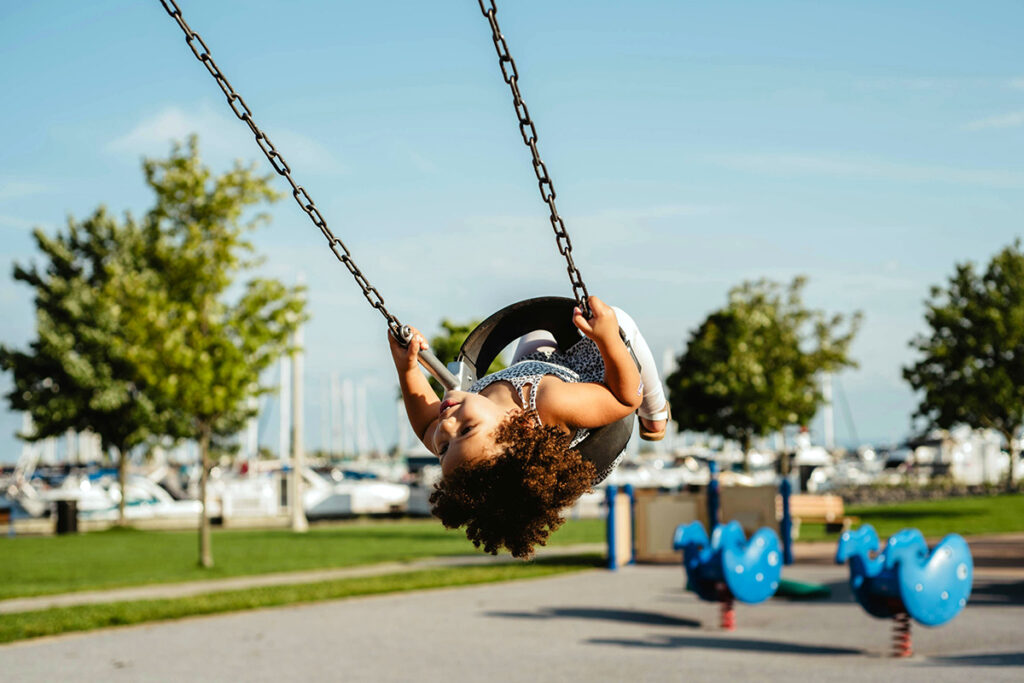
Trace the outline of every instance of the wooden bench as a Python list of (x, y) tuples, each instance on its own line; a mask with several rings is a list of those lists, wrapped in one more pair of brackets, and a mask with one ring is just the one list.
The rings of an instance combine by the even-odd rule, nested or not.
[[(845, 516), (843, 502), (840, 496), (828, 494), (820, 495), (799, 494), (790, 496), (790, 514), (797, 529), (801, 523), (824, 523), (827, 532), (838, 532), (847, 530), (858, 521), (855, 517)], [(781, 519), (781, 508), (778, 513)]]

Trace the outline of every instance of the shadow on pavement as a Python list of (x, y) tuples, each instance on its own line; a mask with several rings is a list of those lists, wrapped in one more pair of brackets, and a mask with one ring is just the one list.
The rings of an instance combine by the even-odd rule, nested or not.
[(929, 657), (927, 664), (949, 666), (1001, 666), (1024, 667), (1024, 652), (1016, 652), (1014, 653), (998, 653), (940, 657)]
[(1002, 537), (990, 537), (968, 538), (976, 569), (995, 568), (1024, 569), (1024, 538), (1019, 534), (1013, 534)]
[[(1024, 560), (1017, 556), (1013, 556), (1008, 553), (1000, 555), (994, 553), (991, 555), (983, 555), (976, 557), (974, 562), (976, 570), (983, 570), (987, 568), (1012, 569), (1024, 569)], [(975, 549), (972, 546), (972, 554)]]
[(660, 649), (681, 648), (727, 650), (793, 655), (863, 655), (865, 651), (856, 649), (809, 645), (787, 642), (755, 640), (742, 638), (720, 637), (711, 636), (705, 637), (673, 636), (671, 637), (658, 637), (648, 640), (604, 639), (590, 639), (589, 643), (600, 645), (613, 645), (623, 647)]
[(701, 622), (695, 620), (680, 618), (660, 613), (625, 609), (594, 608), (582, 607), (550, 607), (541, 609), (535, 612), (489, 612), (487, 616), (503, 618), (524, 619), (586, 619), (612, 621), (623, 623), (642, 624), (652, 626), (659, 626), (697, 628), (701, 627)]
[(969, 601), (970, 605), (996, 606), (1019, 605), (1024, 604), (1024, 581), (1019, 582), (988, 582), (981, 584), (977, 584), (973, 587)]
[[(830, 589), (828, 596), (816, 596), (784, 595), (777, 594), (771, 599), (789, 602), (798, 602), (802, 604), (819, 604), (826, 605), (850, 603), (854, 599), (850, 589), (848, 580), (841, 580), (837, 581), (820, 583)], [(784, 573), (783, 578), (787, 578)], [(811, 583), (818, 583), (820, 582), (808, 582)]]
[[(816, 604), (826, 605), (843, 604), (850, 604), (854, 599), (847, 580), (820, 583), (829, 589), (829, 594), (825, 596), (776, 595), (772, 596), (771, 600), (811, 605)], [(659, 599), (664, 601), (689, 602), (686, 598), (697, 599), (695, 594), (685, 590), (681, 582), (679, 590), (661, 591)]]
[(538, 565), (558, 567), (593, 568), (601, 568), (605, 566), (606, 560), (598, 554), (590, 553), (577, 553), (562, 555), (553, 554), (546, 556), (536, 557), (527, 561), (518, 560), (507, 555), (480, 554), (471, 556), (462, 555), (442, 556), (414, 560), (422, 564), (432, 564), (454, 568), (471, 567), (488, 564), (525, 565)]
[(565, 566), (602, 568), (606, 566), (607, 561), (602, 555), (593, 553), (577, 553), (575, 554), (563, 555), (541, 556), (527, 562), (540, 565), (553, 566)]

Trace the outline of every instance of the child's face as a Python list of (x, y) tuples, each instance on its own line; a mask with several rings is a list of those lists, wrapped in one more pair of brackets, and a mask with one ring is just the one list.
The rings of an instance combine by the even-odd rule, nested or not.
[(508, 410), (482, 395), (459, 391), (447, 392), (439, 407), (439, 418), (427, 439), (432, 451), (440, 460), (443, 475), (447, 475), (464, 464), (492, 457), (498, 453), (493, 436), (495, 430), (508, 414)]

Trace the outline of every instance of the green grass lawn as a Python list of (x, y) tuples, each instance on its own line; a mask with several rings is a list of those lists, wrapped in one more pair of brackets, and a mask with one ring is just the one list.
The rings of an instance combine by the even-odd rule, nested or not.
[[(294, 534), (287, 530), (218, 530), (213, 533), (214, 567), (206, 570), (197, 566), (197, 532), (136, 531), (123, 529), (68, 536), (0, 538), (0, 599), (153, 583), (172, 582), (410, 560), (426, 557), (481, 553), (470, 544), (462, 531), (449, 531), (433, 520), (361, 523), (313, 527), (307, 534)], [(570, 520), (549, 539), (551, 546), (604, 541), (604, 520)]]
[[(855, 528), (863, 524), (871, 524), (883, 539), (903, 528), (911, 527), (918, 528), (927, 537), (940, 537), (953, 531), (964, 535), (992, 533), (1024, 532), (1024, 494), (1013, 494), (985, 497), (954, 498), (893, 504), (846, 507), (846, 515), (860, 518)], [(800, 530), (800, 541), (833, 540), (838, 539), (838, 534), (825, 534), (824, 525), (803, 524)]]
[[(214, 532), (213, 546), (216, 566), (206, 571), (197, 566), (197, 534), (193, 532), (166, 532), (119, 530), (70, 536), (0, 538), (0, 599), (145, 584), (349, 566), (394, 561), (408, 561), (425, 557), (478, 553), (459, 531), (446, 531), (434, 520), (358, 523), (314, 527), (306, 534), (294, 534), (286, 530), (259, 531), (221, 530)], [(916, 527), (931, 538), (954, 531), (964, 534), (1024, 531), (1024, 494), (972, 498), (958, 498), (880, 506), (849, 506), (848, 514), (860, 517), (860, 523), (872, 523), (883, 538), (904, 527)], [(568, 522), (551, 537), (551, 546), (604, 541), (604, 520), (577, 520)], [(799, 540), (835, 540), (835, 535), (825, 535), (823, 525), (802, 525)]]
[(3, 615), (0, 619), (0, 643), (76, 631), (182, 618), (192, 616), (376, 594), (459, 586), (541, 577), (593, 568), (603, 563), (598, 556), (579, 556), (575, 557), (545, 558), (534, 562), (450, 568), (313, 583), (219, 592), (183, 598), (96, 604)]

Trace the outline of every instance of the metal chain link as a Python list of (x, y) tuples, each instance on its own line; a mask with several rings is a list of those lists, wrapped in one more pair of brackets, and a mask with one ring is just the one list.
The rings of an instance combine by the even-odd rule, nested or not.
[(518, 81), (519, 77), (518, 71), (496, 18), (497, 9), (494, 0), (478, 0), (481, 11), (490, 24), (493, 42), (499, 58), (499, 64), (503, 78), (510, 88), (523, 142), (529, 147), (541, 197), (550, 209), (550, 221), (555, 234), (558, 251), (565, 257), (567, 264), (567, 271), (577, 303), (587, 318), (591, 317), (588, 301), (589, 296), (581, 274), (573, 259), (572, 252), (572, 243), (555, 203), (556, 193), (546, 167), (540, 157), (537, 145), (538, 138), (536, 128), (520, 92)]
[(268, 137), (255, 123), (250, 108), (234, 89), (214, 61), (205, 42), (186, 22), (175, 0), (160, 0), (165, 10), (177, 23), (184, 33), (187, 44), (195, 56), (209, 72), (225, 95), (229, 105), (237, 118), (246, 123), (254, 135), (257, 143), (277, 173), (285, 178), (291, 186), (294, 199), (328, 241), (329, 247), (339, 261), (347, 267), (369, 304), (384, 316), (391, 331), (397, 339), (402, 339), (402, 324), (386, 307), (383, 298), (357, 266), (345, 244), (333, 234), (322, 215), (305, 189), (292, 178), (290, 167)]

